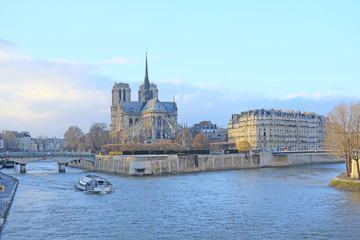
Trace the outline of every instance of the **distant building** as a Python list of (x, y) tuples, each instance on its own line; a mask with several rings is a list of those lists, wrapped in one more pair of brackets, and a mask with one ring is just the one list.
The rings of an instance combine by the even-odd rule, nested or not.
[(177, 122), (177, 106), (175, 102), (160, 102), (158, 99), (158, 90), (156, 85), (149, 83), (147, 58), (146, 56), (145, 75), (144, 82), (140, 87), (138, 93), (138, 102), (131, 101), (131, 90), (128, 83), (115, 83), (113, 87), (112, 94), (111, 119), (110, 128), (110, 136), (117, 142), (141, 142), (148, 143), (157, 142), (163, 139), (174, 139), (178, 131), (181, 130), (181, 126)]
[(211, 121), (203, 121), (199, 123), (193, 125), (190, 130), (195, 137), (198, 133), (202, 132), (203, 133), (209, 138), (210, 142), (210, 143), (221, 142), (227, 142), (227, 136), (228, 132), (227, 129), (221, 128), (216, 125), (217, 124), (212, 124)]
[(2, 133), (0, 133), (0, 150), (4, 150), (4, 137)]
[(233, 114), (228, 126), (228, 134), (229, 142), (236, 142), (247, 141), (251, 144), (252, 148), (261, 148), (267, 151), (296, 150), (318, 150), (323, 149), (324, 133), (324, 126), (325, 120), (324, 116), (318, 115), (314, 113), (289, 111), (256, 109), (257, 110), (251, 110), (237, 114)]
[(64, 139), (61, 139), (53, 137), (54, 138), (33, 138), (32, 141), (32, 151), (40, 151), (38, 152), (47, 151), (56, 151), (61, 149), (64, 148)]
[(26, 131), (25, 131), (18, 133), (19, 132), (15, 132), (15, 134), (19, 142), (19, 150), (22, 151), (31, 151), (32, 149), (32, 141), (30, 133)]

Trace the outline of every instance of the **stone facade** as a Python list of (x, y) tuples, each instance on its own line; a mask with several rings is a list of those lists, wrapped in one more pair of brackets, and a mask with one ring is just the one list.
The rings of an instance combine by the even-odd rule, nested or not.
[(228, 134), (229, 142), (234, 142), (247, 141), (251, 144), (252, 148), (260, 148), (266, 151), (297, 150), (319, 150), (323, 149), (324, 133), (324, 128), (325, 118), (322, 116), (314, 113), (289, 111), (256, 109), (240, 113), (242, 114), (233, 114), (228, 126)]
[(181, 126), (177, 122), (177, 106), (175, 102), (160, 102), (158, 99), (158, 90), (156, 84), (150, 84), (148, 76), (148, 69), (147, 58), (146, 56), (145, 75), (144, 83), (139, 87), (138, 96), (138, 102), (131, 101), (131, 90), (128, 83), (115, 83), (112, 90), (111, 120), (110, 127), (110, 136), (117, 142), (137, 142), (150, 143), (157, 142), (163, 139), (174, 139), (178, 131), (181, 130)]
[(193, 134), (194, 137), (199, 133), (201, 132), (205, 134), (209, 139), (210, 143), (223, 142), (227, 142), (227, 133), (228, 133), (227, 129), (221, 128), (215, 124), (212, 124), (211, 121), (200, 121), (202, 122), (193, 125), (190, 129)]

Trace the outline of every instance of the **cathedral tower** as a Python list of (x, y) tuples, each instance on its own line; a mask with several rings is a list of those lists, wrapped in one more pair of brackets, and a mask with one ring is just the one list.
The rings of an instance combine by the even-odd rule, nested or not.
[(145, 72), (144, 82), (139, 88), (138, 97), (138, 101), (141, 102), (145, 103), (150, 100), (154, 98), (158, 98), (158, 90), (156, 85), (154, 84), (150, 84), (149, 78), (148, 75), (148, 66), (147, 55), (146, 53), (146, 57)]

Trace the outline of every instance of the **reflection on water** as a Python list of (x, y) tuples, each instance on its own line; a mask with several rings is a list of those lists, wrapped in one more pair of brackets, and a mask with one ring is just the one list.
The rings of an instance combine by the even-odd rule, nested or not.
[(283, 239), (356, 239), (360, 234), (360, 217), (360, 193), (339, 190), (326, 186), (330, 181), (345, 169), (344, 164), (319, 165), (283, 168), (269, 168), (214, 172), (158, 177), (121, 177), (116, 175), (98, 174), (106, 177), (113, 183), (116, 192), (106, 195), (86, 194), (76, 190), (74, 186), (79, 178), (92, 172), (67, 167), (66, 173), (58, 173), (57, 164), (49, 161), (27, 164), (27, 174), (19, 174), (17, 170), (6, 169), (7, 173), (14, 175), (19, 179), (19, 187), (0, 239), (262, 239), (266, 238)]

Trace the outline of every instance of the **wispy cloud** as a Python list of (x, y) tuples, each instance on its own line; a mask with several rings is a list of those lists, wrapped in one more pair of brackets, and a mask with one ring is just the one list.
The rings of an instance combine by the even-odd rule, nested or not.
[(290, 94), (284, 99), (290, 99), (299, 98), (309, 99), (313, 99), (317, 100), (327, 98), (334, 97), (333, 95), (327, 94), (316, 92), (312, 93), (298, 93)]
[(182, 96), (182, 101), (183, 99), (184, 103), (189, 103), (201, 93), (198, 91), (193, 93), (187, 94)]

